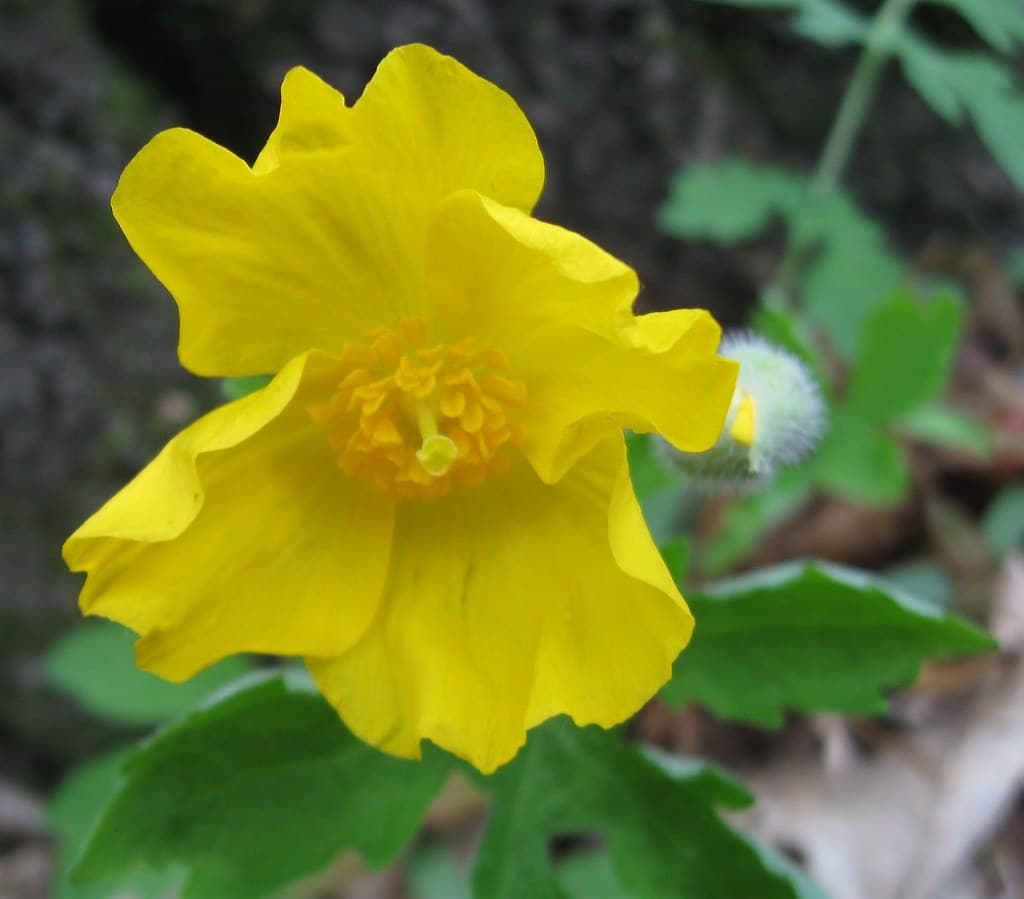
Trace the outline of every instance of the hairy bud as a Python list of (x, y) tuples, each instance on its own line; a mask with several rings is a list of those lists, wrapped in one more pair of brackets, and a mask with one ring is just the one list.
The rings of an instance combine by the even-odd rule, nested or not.
[(719, 354), (740, 363), (737, 385), (720, 437), (711, 449), (702, 453), (681, 452), (666, 445), (668, 456), (676, 465), (709, 489), (725, 488), (753, 490), (764, 486), (774, 478), (780, 467), (800, 462), (816, 447), (826, 429), (826, 409), (820, 390), (806, 365), (794, 355), (752, 333), (727, 334), (722, 343)]

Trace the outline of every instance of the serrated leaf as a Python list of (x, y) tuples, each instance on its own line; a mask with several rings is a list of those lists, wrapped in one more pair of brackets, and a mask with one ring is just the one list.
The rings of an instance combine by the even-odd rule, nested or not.
[(735, 807), (746, 802), (747, 793), (718, 774), (696, 765), (672, 774), (613, 733), (592, 727), (577, 728), (560, 718), (535, 729), (518, 757), (489, 780), (493, 800), (488, 829), (479, 850), (473, 876), (474, 896), (482, 899), (564, 899), (567, 894), (558, 884), (549, 859), (548, 845), (552, 836), (597, 831), (604, 839), (619, 883), (628, 895), (650, 899), (677, 899), (681, 896), (720, 899), (755, 896), (759, 899), (797, 899), (790, 881), (767, 868), (756, 851), (717, 816), (711, 804)]
[(980, 36), (1001, 52), (1008, 53), (1013, 50), (1015, 43), (1024, 43), (1024, 11), (1019, 0), (931, 0), (932, 3), (942, 5), (954, 10), (966, 19)]
[(219, 688), (250, 670), (251, 664), (240, 656), (228, 659), (208, 668), (183, 684), (172, 684), (136, 667), (133, 649), (134, 635), (128, 629), (107, 621), (86, 621), (61, 638), (45, 657), (44, 668), (48, 680), (56, 687), (70, 694), (90, 713), (101, 718), (131, 725), (149, 725), (159, 723), (188, 710)]
[(851, 410), (864, 421), (884, 422), (932, 400), (943, 389), (949, 377), (963, 322), (963, 306), (954, 294), (942, 294), (923, 304), (909, 292), (900, 292), (891, 296), (871, 313), (865, 324), (847, 395), (847, 403)]
[(49, 828), (57, 840), (58, 856), (52, 891), (53, 899), (110, 899), (113, 895), (125, 899), (154, 899), (169, 895), (174, 885), (182, 879), (179, 871), (171, 870), (158, 872), (148, 871), (135, 872), (116, 880), (81, 886), (72, 886), (69, 876), (72, 863), (100, 811), (120, 780), (122, 765), (132, 750), (124, 748), (90, 760), (72, 771), (62, 782), (48, 804), (47, 817)]
[(672, 679), (661, 693), (673, 705), (694, 700), (723, 718), (772, 727), (779, 727), (787, 710), (869, 715), (886, 711), (885, 691), (914, 681), (922, 662), (930, 659), (982, 652), (994, 648), (993, 640), (958, 618), (939, 613), (864, 572), (822, 562), (783, 565), (719, 583), (687, 598), (698, 625), (690, 645), (678, 658)]
[(991, 455), (994, 445), (994, 436), (988, 428), (960, 410), (937, 404), (926, 404), (901, 415), (896, 422), (900, 431), (921, 442), (966, 451), (986, 459)]
[(900, 500), (909, 488), (909, 471), (904, 451), (897, 441), (874, 423), (866, 421), (847, 407), (836, 409), (833, 413), (828, 433), (808, 467), (816, 485), (866, 506), (883, 506)]
[(905, 34), (900, 42), (899, 53), (903, 70), (909, 81), (935, 110), (952, 124), (960, 124), (966, 111), (986, 146), (1018, 188), (1024, 189), (1024, 158), (1018, 149), (1024, 142), (1024, 94), (1016, 88), (1012, 72), (1006, 67), (982, 54), (944, 52), (915, 34)]
[(392, 860), (414, 834), (425, 810), (451, 768), (449, 758), (429, 751), (419, 763), (385, 755), (354, 738), (304, 675), (253, 674), (192, 714), (158, 733), (126, 762), (123, 781), (98, 820), (72, 876), (78, 882), (115, 877), (140, 864), (158, 868), (180, 865), (188, 869), (183, 899), (259, 899), (295, 879), (317, 871), (342, 849), (358, 850), (372, 867), (380, 867)]

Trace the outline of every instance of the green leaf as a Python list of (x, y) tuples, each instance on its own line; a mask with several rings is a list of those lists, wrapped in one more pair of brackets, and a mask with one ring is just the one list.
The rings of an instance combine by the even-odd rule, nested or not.
[(669, 197), (659, 214), (660, 227), (669, 234), (685, 238), (704, 238), (728, 245), (755, 237), (776, 214), (785, 220), (796, 253), (806, 258), (801, 282), (804, 303), (809, 319), (822, 326), (845, 359), (853, 356), (864, 318), (903, 278), (903, 265), (887, 250), (882, 232), (842, 191), (816, 192), (807, 179), (776, 168), (754, 165), (737, 158), (710, 164), (693, 165), (677, 174), (671, 184)]
[(921, 442), (966, 451), (983, 458), (991, 457), (994, 446), (994, 436), (988, 428), (960, 410), (937, 404), (929, 404), (920, 406), (900, 416), (896, 423), (900, 431)]
[[(557, 868), (558, 883), (572, 899), (634, 899), (638, 894), (626, 891), (620, 883), (608, 851), (598, 850), (577, 853), (560, 862)], [(710, 770), (711, 776), (706, 782), (708, 802), (716, 802), (716, 789), (733, 793), (735, 805), (739, 809), (750, 802), (751, 796), (737, 784), (714, 770), (692, 760), (647, 748), (645, 755), (672, 777), (691, 777)], [(766, 868), (788, 879), (797, 899), (828, 899), (818, 886), (810, 880), (804, 871), (788, 859), (766, 846), (741, 835), (750, 848), (757, 854)], [(723, 793), (718, 793), (720, 803), (725, 804), (722, 799)]]
[[(603, 849), (574, 853), (557, 864), (557, 881), (571, 899), (635, 899), (639, 894), (625, 890), (620, 883), (609, 853)], [(797, 865), (768, 847), (741, 836), (761, 859), (767, 870), (776, 872), (789, 880), (796, 899), (829, 899)], [(694, 776), (700, 768), (708, 769), (692, 760), (648, 749), (647, 756), (671, 776), (677, 777)], [(736, 806), (741, 807), (750, 801), (750, 796), (734, 782), (718, 774), (712, 768), (713, 780), (707, 787), (733, 791), (736, 795)], [(708, 793), (708, 801), (715, 802), (715, 793)]]
[(353, 737), (304, 675), (293, 671), (283, 675), (251, 675), (198, 711), (161, 731), (126, 762), (123, 781), (96, 824), (73, 874), (77, 882), (116, 877), (138, 863), (157, 868), (180, 864), (188, 869), (183, 899), (256, 899), (324, 866), (339, 850), (357, 849), (372, 867), (389, 863), (416, 832), (425, 809), (447, 776), (452, 761), (432, 750), (419, 763), (382, 754)]
[(913, 596), (941, 611), (949, 608), (955, 590), (955, 586), (951, 577), (937, 562), (929, 558), (920, 558), (899, 563), (885, 569), (880, 575), (883, 580), (893, 585), (896, 589)]
[(868, 506), (884, 506), (898, 501), (907, 493), (910, 481), (906, 457), (900, 444), (876, 424), (864, 421), (857, 413), (847, 407), (835, 409), (826, 438), (807, 467), (817, 485), (829, 491)]
[(901, 37), (898, 48), (900, 62), (903, 73), (909, 83), (933, 109), (938, 114), (951, 125), (958, 126), (963, 123), (965, 112), (959, 97), (959, 93), (951, 82), (945, 69), (946, 54), (905, 28)]
[(659, 212), (658, 222), (663, 231), (678, 237), (709, 239), (724, 244), (732, 244), (751, 239), (767, 226), (771, 216), (801, 203), (806, 191), (805, 180), (776, 169), (753, 165), (741, 159), (730, 159), (714, 163), (691, 165), (676, 175), (671, 183), (668, 200)]
[(225, 398), (231, 401), (243, 398), (249, 394), (266, 386), (272, 379), (272, 375), (252, 375), (248, 376), (231, 377), (223, 379), (221, 383), (221, 391)]
[(129, 876), (86, 886), (72, 886), (69, 877), (71, 865), (103, 805), (117, 786), (121, 776), (121, 768), (131, 750), (121, 749), (89, 761), (72, 771), (64, 780), (50, 801), (47, 811), (48, 824), (58, 843), (58, 856), (53, 888), (53, 899), (108, 899), (114, 895), (123, 899), (155, 899), (169, 894), (176, 883), (182, 879), (179, 871), (173, 870), (158, 872), (148, 871), (134, 872)]
[(632, 483), (637, 496), (642, 501), (665, 491), (677, 488), (680, 482), (679, 474), (672, 469), (654, 448), (653, 440), (659, 439), (650, 434), (630, 433), (626, 435), (627, 455)]
[(1013, 549), (1024, 544), (1024, 484), (1013, 484), (1003, 489), (992, 501), (986, 510), (981, 523), (981, 530), (989, 547), (998, 555), (1003, 555)]
[(89, 712), (98, 717), (130, 725), (149, 725), (159, 723), (187, 711), (220, 687), (250, 670), (251, 664), (241, 657), (227, 659), (209, 668), (183, 684), (172, 684), (136, 667), (133, 650), (134, 634), (119, 625), (104, 621), (87, 621), (69, 632), (50, 650), (44, 661), (44, 670), (49, 681), (56, 687), (70, 694)]
[(578, 852), (559, 862), (557, 869), (557, 882), (569, 899), (635, 899), (634, 895), (623, 888), (619, 882), (610, 856), (604, 851)]
[(548, 856), (552, 836), (598, 832), (605, 842), (618, 881), (628, 895), (652, 899), (757, 897), (761, 899), (794, 899), (798, 895), (787, 879), (769, 870), (748, 842), (719, 819), (711, 804), (737, 808), (749, 803), (749, 794), (711, 769), (691, 763), (675, 773), (614, 734), (594, 727), (578, 728), (559, 718), (536, 729), (518, 757), (489, 780), (493, 800), (488, 829), (481, 844), (473, 875), (474, 895), (482, 899), (564, 899), (566, 892), (559, 886)]
[(1024, 95), (1016, 88), (1011, 70), (983, 54), (944, 52), (918, 36), (908, 33), (900, 40), (899, 53), (903, 70), (908, 80), (929, 104), (951, 124), (958, 125), (962, 122), (965, 112), (969, 115), (983, 142), (1018, 188), (1024, 189), (1024, 156), (1018, 150), (1024, 142)]
[(1010, 279), (1014, 287), (1018, 288), (1024, 287), (1024, 247), (1018, 247), (1009, 253), (1005, 261), (1006, 272)]
[(691, 540), (681, 536), (677, 536), (660, 546), (662, 555), (671, 574), (676, 583), (682, 583), (689, 569), (692, 547)]
[(1019, 0), (931, 0), (931, 2), (948, 7), (956, 11), (966, 19), (980, 36), (1001, 52), (1008, 53), (1013, 51), (1015, 43), (1024, 43), (1024, 11)]
[(451, 853), (437, 846), (432, 846), (418, 851), (413, 854), (407, 866), (407, 878), (409, 882), (411, 899), (471, 899), (467, 871), (457, 864)]
[(792, 21), (792, 26), (796, 32), (805, 38), (826, 47), (836, 48), (864, 42), (870, 27), (868, 21), (862, 16), (843, 5), (829, 0), (818, 0), (818, 2), (805, 3)]
[(871, 312), (903, 279), (903, 265), (887, 248), (882, 230), (845, 194), (837, 190), (823, 194), (809, 193), (806, 200), (791, 210), (788, 217), (794, 241), (803, 246), (819, 245), (820, 250), (808, 265), (802, 279), (804, 305), (808, 317), (826, 332), (840, 355), (847, 361), (854, 356), (865, 320)]
[(855, 570), (821, 562), (787, 564), (719, 583), (687, 598), (698, 625), (690, 645), (677, 659), (672, 679), (661, 693), (673, 705), (695, 700), (723, 718), (772, 727), (780, 726), (786, 710), (851, 714), (877, 714), (888, 708), (883, 692), (915, 680), (922, 662), (935, 658), (982, 652), (994, 648), (993, 640), (956, 617), (941, 614), (881, 580)]
[(932, 400), (945, 386), (949, 377), (960, 334), (963, 318), (963, 306), (954, 294), (941, 294), (924, 304), (910, 293), (902, 291), (891, 296), (872, 312), (865, 324), (847, 395), (847, 402), (852, 412), (865, 421), (883, 422)]
[(626, 438), (629, 467), (634, 489), (639, 500), (648, 526), (656, 543), (660, 545), (672, 539), (682, 504), (688, 489), (685, 481), (662, 456), (653, 443), (662, 438), (649, 434), (628, 433)]

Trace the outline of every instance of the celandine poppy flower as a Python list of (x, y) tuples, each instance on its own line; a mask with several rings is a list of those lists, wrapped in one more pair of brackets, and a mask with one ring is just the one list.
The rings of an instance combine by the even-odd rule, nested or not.
[(80, 600), (83, 612), (120, 621), (138, 633), (137, 664), (170, 680), (182, 680), (226, 655), (244, 651), (303, 656), (319, 688), (355, 734), (391, 753), (416, 757), (425, 737), (489, 772), (516, 754), (529, 728), (556, 714), (609, 727), (630, 715), (663, 684), (693, 622), (649, 535), (629, 482), (622, 427), (659, 432), (680, 450), (701, 451), (716, 441), (733, 392), (736, 364), (715, 355), (720, 329), (704, 310), (632, 315), (637, 279), (631, 270), (580, 236), (529, 216), (543, 183), (543, 163), (534, 134), (515, 101), (453, 60), (421, 45), (391, 52), (354, 106), (304, 68), (286, 75), (279, 123), (253, 167), (190, 130), (161, 132), (127, 167), (113, 197), (113, 211), (132, 246), (175, 298), (181, 315), (180, 356), (186, 368), (205, 376), (277, 373), (266, 388), (211, 412), (174, 438), (153, 462), (69, 538), (63, 552), (71, 569), (89, 572)]

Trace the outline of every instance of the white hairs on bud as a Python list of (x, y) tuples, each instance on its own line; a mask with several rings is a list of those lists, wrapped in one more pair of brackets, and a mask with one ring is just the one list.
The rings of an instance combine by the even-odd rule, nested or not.
[[(750, 332), (733, 332), (726, 335), (719, 350), (721, 356), (740, 362), (737, 386), (720, 436), (714, 447), (703, 453), (688, 453), (666, 446), (667, 455), (678, 467), (694, 476), (697, 483), (710, 491), (729, 489), (745, 492), (765, 487), (776, 475), (780, 467), (795, 464), (807, 457), (824, 435), (827, 419), (826, 406), (817, 383), (805, 363), (793, 354)], [(734, 437), (733, 427), (744, 403), (753, 403), (753, 439), (748, 443)]]

